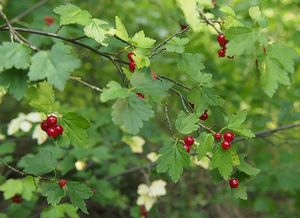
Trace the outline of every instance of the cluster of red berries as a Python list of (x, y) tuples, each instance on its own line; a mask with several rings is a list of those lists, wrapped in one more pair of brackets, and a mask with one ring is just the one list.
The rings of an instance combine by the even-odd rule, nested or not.
[(22, 201), (22, 196), (18, 195), (16, 195), (11, 198), (12, 202), (16, 204), (20, 204)]
[(225, 36), (224, 34), (220, 34), (217, 36), (217, 40), (221, 48), (218, 52), (218, 56), (221, 57), (225, 57), (226, 55), (226, 45), (228, 42), (228, 41)]
[(140, 205), (140, 213), (141, 217), (145, 218), (146, 217), (148, 216), (148, 212), (143, 204), (141, 207)]
[(191, 146), (194, 144), (195, 140), (193, 137), (194, 136), (185, 136), (184, 141), (184, 147), (189, 154), (190, 152)]
[(46, 16), (45, 15), (44, 20), (47, 25), (48, 26), (49, 26), (53, 25), (55, 21), (54, 17), (50, 16)]
[(41, 129), (46, 132), (48, 136), (52, 138), (56, 138), (58, 136), (62, 135), (62, 134), (64, 130), (62, 126), (58, 124), (57, 123), (57, 118), (54, 116), (48, 116), (46, 120), (42, 121), (41, 125)]
[(232, 178), (231, 180), (230, 178), (229, 184), (231, 188), (237, 188), (239, 184), (239, 182), (237, 178)]
[(58, 185), (62, 188), (67, 184), (67, 180), (63, 179), (61, 179), (58, 181)]
[(199, 117), (199, 119), (204, 121), (208, 119), (208, 112), (207, 114), (208, 110), (205, 110), (203, 114)]
[(129, 55), (127, 56), (130, 62), (129, 63), (129, 68), (132, 73), (135, 71), (136, 65), (134, 60), (132, 56), (135, 54), (132, 52), (131, 52), (127, 54)]
[[(231, 143), (233, 140), (235, 136), (234, 133), (230, 132), (226, 132), (225, 134), (224, 132), (223, 139), (223, 140), (221, 144), (223, 150), (227, 150), (231, 147)], [(222, 137), (223, 136), (219, 133), (215, 133), (214, 137), (216, 140), (220, 140)]]

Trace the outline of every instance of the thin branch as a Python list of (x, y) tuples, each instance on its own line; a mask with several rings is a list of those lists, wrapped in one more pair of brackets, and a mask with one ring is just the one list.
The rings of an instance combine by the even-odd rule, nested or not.
[(206, 17), (204, 13), (200, 10), (198, 10), (199, 13), (201, 17), (205, 20), (207, 24), (211, 26), (218, 34), (223, 34), (221, 30), (220, 30), (215, 26), (214, 22), (213, 22), (208, 18)]
[(164, 108), (166, 120), (168, 125), (169, 130), (171, 135), (173, 136), (173, 133), (171, 123), (168, 112), (168, 104), (166, 103)]
[(173, 88), (170, 88), (170, 90), (176, 94), (176, 95), (180, 97), (182, 105), (183, 105), (184, 110), (188, 113), (189, 113), (189, 111), (186, 106), (186, 99), (185, 98), (180, 92)]
[(84, 81), (83, 81), (81, 77), (71, 77), (73, 76), (69, 77), (71, 79), (77, 81), (82, 84), (89, 87), (90, 88), (94, 90), (96, 90), (96, 91), (101, 93), (102, 91), (102, 89), (98, 87), (88, 83)]
[(177, 85), (187, 90), (192, 90), (190, 88), (179, 82), (167, 77), (163, 76), (158, 76), (157, 74), (157, 78), (169, 81), (175, 84), (176, 85)]
[(215, 134), (217, 133), (210, 128), (200, 123), (198, 123), (199, 126), (207, 130), (213, 134)]

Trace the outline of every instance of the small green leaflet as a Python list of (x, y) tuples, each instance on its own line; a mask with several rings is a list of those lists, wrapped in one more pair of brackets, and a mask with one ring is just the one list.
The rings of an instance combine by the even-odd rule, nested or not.
[(214, 141), (214, 137), (212, 135), (205, 132), (202, 132), (198, 139), (196, 141), (200, 144), (197, 147), (197, 159), (200, 160), (204, 157), (206, 156), (207, 152), (209, 152), (213, 149), (212, 148)]
[(197, 8), (197, 4), (196, 0), (177, 0), (177, 3), (179, 7), (180, 7), (184, 14), (185, 19), (189, 25), (194, 31), (198, 31), (200, 28), (200, 16)]
[(235, 147), (231, 148), (230, 150), (232, 161), (233, 166), (237, 166), (240, 165), (240, 159), (235, 149), (233, 148)]
[(67, 185), (67, 190), (71, 203), (85, 213), (88, 214), (88, 213), (85, 202), (83, 201), (89, 198), (93, 195), (93, 193), (90, 188), (86, 185), (78, 182), (74, 182), (70, 181)]
[(233, 9), (230, 7), (226, 5), (222, 5), (224, 6), (221, 6), (219, 10), (227, 15), (230, 15), (235, 17), (236, 15)]
[(142, 31), (144, 30), (140, 31), (133, 36), (132, 41), (135, 46), (139, 48), (146, 48), (144, 49), (152, 48), (152, 47), (156, 41), (157, 40), (150, 39), (152, 38), (145, 37), (144, 31)]
[(231, 174), (233, 170), (233, 166), (231, 152), (228, 150), (223, 150), (219, 145), (216, 150), (212, 157), (212, 159), (211, 164), (212, 168), (217, 168), (221, 176), (226, 180), (228, 179)]
[(79, 24), (85, 26), (89, 24), (91, 17), (92, 17), (88, 11), (80, 9), (80, 8), (72, 4), (65, 4), (67, 5), (62, 5), (58, 7), (56, 7), (53, 11), (57, 14), (61, 16), (60, 19), (60, 25), (77, 24)]
[(38, 84), (38, 85), (30, 87), (27, 92), (26, 98), (29, 102), (29, 105), (38, 110), (46, 113), (52, 111), (55, 100), (54, 91), (52, 86), (46, 82), (42, 82)]
[(183, 53), (185, 50), (185, 45), (188, 44), (189, 40), (188, 38), (183, 38), (176, 37), (172, 38), (166, 45), (166, 48), (168, 52)]
[(246, 187), (241, 184), (238, 184), (240, 185), (236, 188), (232, 189), (232, 193), (234, 197), (239, 199), (246, 200), (247, 200), (247, 191)]
[(280, 84), (286, 85), (290, 85), (290, 81), (288, 73), (294, 73), (294, 64), (295, 66), (294, 60), (297, 55), (294, 50), (280, 43), (274, 43), (267, 48), (267, 54), (264, 59), (261, 66), (261, 79), (260, 77), (262, 87), (265, 93), (270, 97), (272, 97)]
[(267, 43), (267, 39), (266, 36), (257, 29), (253, 29), (244, 27), (235, 27), (237, 28), (232, 28), (227, 30), (226, 32), (226, 36), (229, 40), (228, 44), (225, 46), (227, 47), (226, 54), (228, 56), (239, 56), (243, 54), (249, 55), (253, 55), (256, 54), (256, 49), (259, 48), (265, 47)]
[(73, 205), (65, 203), (65, 204), (56, 205), (49, 207), (45, 208), (41, 214), (41, 218), (65, 218), (66, 216), (66, 215), (71, 218), (79, 218), (79, 215), (77, 214), (77, 210)]
[(129, 38), (128, 33), (123, 23), (122, 24), (122, 20), (117, 16), (115, 17), (116, 29), (116, 36), (125, 41), (129, 41)]
[(1, 53), (0, 60), (0, 72), (6, 69), (10, 69), (14, 67), (18, 69), (25, 69), (29, 67), (30, 63), (30, 57), (31, 51), (29, 48), (22, 44), (9, 42), (3, 42), (3, 43), (0, 47), (0, 55)]
[(197, 123), (199, 123), (199, 116), (196, 114), (186, 114), (182, 111), (181, 111), (178, 116), (176, 120), (175, 126), (179, 133), (180, 132), (182, 134), (189, 134), (197, 130), (199, 127)]
[[(149, 67), (150, 65), (150, 61), (149, 57), (150, 53), (149, 50), (145, 49), (137, 48), (139, 49), (135, 49), (134, 52), (133, 58), (138, 69), (144, 68), (145, 67)], [(130, 74), (131, 75), (132, 75), (131, 71)]]
[(260, 170), (252, 166), (246, 162), (245, 163), (244, 157), (245, 159), (245, 155), (244, 155), (240, 157), (240, 165), (237, 166), (238, 169), (243, 172), (250, 176), (256, 176), (260, 171)]
[(113, 111), (112, 112), (112, 116), (113, 122), (117, 125), (118, 125), (125, 131), (132, 134), (137, 134), (142, 127), (143, 127), (143, 123), (144, 121), (148, 121), (150, 118), (154, 117), (154, 113), (152, 109), (152, 106), (147, 103), (136, 96), (135, 94), (131, 93), (128, 98), (124, 99), (118, 99), (114, 104), (112, 107)]
[(62, 125), (64, 128), (64, 134), (69, 138), (72, 145), (77, 146), (88, 146), (89, 141), (88, 138), (87, 130), (90, 126), (90, 125), (89, 121), (82, 116), (74, 112), (70, 112), (63, 115), (62, 120), (61, 118)]
[(22, 199), (23, 198), (28, 201), (32, 199), (32, 198), (36, 188), (33, 180), (32, 177), (28, 176), (23, 179), (10, 179), (6, 181), (0, 186), (0, 190), (4, 192), (4, 199), (6, 199), (6, 200), (11, 198), (17, 194), (22, 195)]
[(48, 204), (54, 205), (58, 204), (64, 195), (64, 189), (63, 189), (56, 183), (42, 183), (41, 188), (41, 192), (42, 196), (46, 197), (47, 199)]
[(250, 8), (249, 9), (249, 14), (252, 19), (252, 20), (257, 21), (259, 20), (261, 16), (261, 12), (259, 7), (258, 6), (254, 6)]
[(238, 113), (237, 113), (225, 118), (226, 122), (226, 126), (221, 130), (226, 129), (228, 129), (234, 131), (234, 132), (246, 137), (250, 138), (255, 137), (255, 134), (250, 130), (244, 127), (243, 123), (245, 122), (247, 116), (247, 112), (246, 111), (242, 111)]
[(102, 20), (98, 19), (91, 19), (89, 24), (84, 28), (84, 31), (85, 35), (93, 39), (102, 45), (106, 46), (109, 44), (105, 42), (104, 42), (109, 34), (110, 34), (110, 30), (107, 30), (105, 27), (108, 23)]
[(160, 102), (162, 100), (168, 95), (168, 90), (172, 87), (172, 83), (164, 80), (154, 80), (151, 74), (151, 70), (149, 68), (139, 71), (139, 70), (134, 73), (131, 77), (130, 81), (132, 85), (137, 91), (142, 93), (148, 97), (156, 102)]
[(23, 71), (17, 70), (10, 70), (0, 73), (0, 86), (2, 86), (8, 89), (8, 92), (12, 95), (18, 100), (22, 99), (25, 94), (26, 91), (28, 86), (27, 81), (28, 80), (27, 73)]
[(187, 166), (190, 162), (190, 158), (188, 154), (185, 150), (181, 143), (173, 145), (166, 145), (161, 148), (159, 152), (161, 155), (157, 161), (157, 172), (159, 173), (163, 173), (168, 172), (168, 175), (171, 177), (172, 181), (176, 183), (179, 179), (183, 171), (183, 167)]
[(123, 88), (120, 84), (114, 81), (110, 81), (107, 85), (107, 88), (103, 89), (103, 91), (100, 96), (101, 103), (102, 102), (106, 102), (110, 100), (113, 100), (119, 98), (123, 99), (124, 98), (128, 97), (130, 92), (127, 88)]
[(71, 72), (80, 67), (80, 60), (75, 57), (71, 52), (71, 47), (60, 43), (56, 43), (51, 49), (50, 51), (40, 51), (33, 56), (31, 60), (32, 64), (28, 75), (30, 80), (33, 81), (41, 80), (47, 78), (48, 82), (52, 85), (60, 90), (63, 90), (65, 84)]
[(57, 160), (53, 154), (53, 153), (46, 150), (41, 150), (38, 154), (34, 155), (27, 155), (22, 158), (22, 161), (24, 165), (24, 172), (37, 175), (42, 175), (50, 172), (54, 170), (55, 170), (57, 164)]

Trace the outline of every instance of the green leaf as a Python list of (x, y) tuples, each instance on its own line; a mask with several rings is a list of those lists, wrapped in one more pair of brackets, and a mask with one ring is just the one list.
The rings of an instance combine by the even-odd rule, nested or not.
[(189, 134), (197, 130), (199, 127), (197, 123), (199, 123), (199, 118), (197, 114), (186, 114), (182, 111), (181, 111), (178, 116), (176, 120), (175, 126), (179, 133), (180, 132), (182, 134)]
[(10, 179), (6, 181), (5, 182), (5, 183), (0, 186), (0, 189), (3, 193), (4, 191), (4, 199), (6, 200), (11, 198), (17, 194), (22, 194), (23, 190), (23, 188), (22, 181), (20, 180)]
[(98, 19), (91, 19), (90, 23), (84, 28), (84, 31), (85, 35), (93, 39), (102, 45), (106, 46), (109, 44), (105, 42), (104, 42), (109, 34), (110, 34), (110, 31), (105, 29), (105, 27), (108, 23), (102, 20)]
[[(134, 52), (133, 59), (135, 63), (137, 68), (140, 69), (144, 68), (145, 67), (149, 67), (150, 65), (150, 61), (149, 57), (150, 53), (149, 50), (145, 49), (137, 48), (139, 49), (135, 49)], [(132, 75), (131, 71), (130, 74), (131, 75)]]
[(152, 38), (145, 37), (144, 31), (142, 31), (144, 30), (140, 31), (133, 36), (132, 41), (135, 46), (139, 48), (143, 48), (147, 49), (148, 48), (152, 48), (152, 47), (156, 41), (157, 40), (150, 39)]
[(35, 192), (36, 192), (36, 186), (38, 182), (39, 181), (34, 180), (34, 178), (30, 176), (25, 177), (22, 181), (23, 191), (21, 195), (23, 196), (21, 197), (28, 201), (32, 200), (33, 197)]
[(223, 5), (219, 10), (227, 15), (231, 15), (231, 16), (235, 17), (236, 15), (233, 9), (230, 7), (226, 5)]
[(62, 124), (64, 128), (64, 134), (68, 137), (69, 137), (71, 144), (75, 146), (87, 146), (89, 142), (88, 137), (87, 130), (90, 126), (90, 125), (89, 121), (82, 116), (76, 113), (72, 112), (66, 114), (64, 114), (61, 120)]
[(258, 6), (254, 6), (250, 8), (249, 9), (249, 14), (251, 18), (255, 21), (258, 21), (259, 20), (261, 16), (261, 12), (259, 7)]
[(41, 214), (41, 218), (62, 218), (67, 217), (64, 215), (68, 215), (68, 217), (73, 218), (79, 218), (79, 215), (77, 214), (77, 210), (73, 205), (65, 203), (65, 204), (56, 205), (46, 208)]
[(233, 148), (230, 149), (230, 150), (232, 161), (233, 166), (237, 166), (240, 165), (240, 160), (238, 155), (235, 149)]
[(236, 188), (232, 189), (232, 192), (235, 198), (241, 199), (243, 200), (247, 200), (247, 191), (246, 187), (241, 185), (240, 183), (239, 186)]
[(177, 144), (173, 145), (167, 145), (162, 147), (159, 152), (161, 155), (157, 161), (157, 172), (159, 173), (163, 173), (168, 172), (168, 174), (171, 178), (173, 182), (177, 182), (179, 179), (183, 171), (183, 167), (188, 165), (190, 163), (190, 159), (188, 154), (185, 150), (183, 146), (180, 144)]
[(197, 159), (200, 160), (204, 157), (206, 156), (207, 152), (209, 152), (213, 149), (212, 148), (214, 141), (214, 137), (212, 135), (205, 132), (202, 132), (199, 138), (196, 141), (200, 144), (197, 147)]
[(58, 7), (56, 7), (53, 11), (57, 14), (61, 16), (60, 19), (60, 25), (77, 24), (79, 24), (85, 26), (89, 24), (91, 17), (92, 17), (88, 11), (80, 9), (80, 8), (72, 4), (65, 4), (67, 5), (62, 5)]
[(151, 73), (150, 69), (145, 69), (141, 71), (136, 71), (132, 76), (130, 80), (131, 83), (137, 91), (142, 93), (148, 97), (156, 102), (161, 102), (168, 94), (168, 90), (172, 87), (173, 83), (163, 80), (154, 80), (151, 74)]
[(245, 156), (246, 155), (244, 155), (240, 157), (240, 165), (237, 166), (238, 169), (243, 172), (250, 176), (256, 176), (260, 171), (260, 169), (254, 167), (249, 164), (244, 160)]
[(189, 24), (194, 31), (199, 31), (200, 27), (200, 16), (199, 14), (196, 0), (188, 0), (190, 1), (182, 0), (177, 0), (177, 3), (178, 5), (181, 9), (183, 11), (186, 22)]
[(228, 56), (239, 56), (243, 54), (249, 55), (253, 55), (256, 54), (256, 49), (260, 48), (266, 45), (268, 40), (267, 40), (266, 36), (257, 29), (252, 29), (244, 27), (235, 27), (237, 28), (232, 28), (227, 30), (226, 32), (226, 36), (229, 40), (229, 41), (226, 46), (227, 47), (226, 54)]
[(115, 17), (116, 29), (116, 36), (125, 41), (129, 41), (129, 38), (128, 33), (123, 23), (122, 24), (122, 20), (117, 16)]
[(38, 154), (34, 155), (27, 155), (22, 158), (22, 160), (24, 163), (24, 172), (37, 175), (42, 175), (50, 172), (54, 170), (55, 170), (57, 164), (57, 160), (53, 154), (54, 153), (47, 151), (49, 150), (41, 150)]
[(40, 51), (33, 56), (31, 60), (32, 60), (32, 64), (28, 75), (30, 80), (33, 81), (41, 80), (47, 78), (48, 82), (52, 85), (60, 90), (63, 90), (65, 84), (71, 72), (80, 67), (80, 60), (75, 57), (71, 52), (71, 47), (60, 43), (56, 43), (51, 49), (50, 51)]
[(212, 157), (212, 161), (211, 164), (212, 168), (217, 168), (221, 176), (226, 180), (229, 178), (233, 170), (232, 156), (229, 150), (223, 150), (219, 145), (216, 150)]
[(54, 91), (52, 86), (46, 82), (42, 82), (35, 86), (30, 87), (28, 91), (27, 90), (27, 95), (26, 97), (29, 102), (29, 105), (38, 110), (46, 113), (52, 111), (53, 106), (55, 102), (55, 100)]
[(0, 60), (0, 72), (6, 69), (10, 69), (14, 67), (18, 69), (25, 69), (29, 67), (30, 63), (30, 58), (31, 50), (26, 46), (22, 44), (9, 42), (3, 42), (3, 43), (0, 47), (0, 55), (1, 53)]
[(8, 88), (8, 92), (12, 95), (18, 100), (21, 100), (25, 94), (26, 91), (28, 87), (27, 81), (28, 79), (27, 75), (24, 71), (10, 70), (8, 71), (7, 71), (0, 73), (0, 86), (2, 86)]
[(68, 190), (68, 194), (70, 198), (71, 203), (85, 213), (88, 214), (88, 213), (85, 202), (83, 201), (89, 198), (93, 195), (93, 193), (90, 188), (86, 185), (78, 182), (68, 182), (67, 186)]
[(47, 199), (48, 204), (54, 205), (58, 204), (64, 195), (64, 189), (63, 189), (56, 183), (43, 183), (43, 185), (41, 187), (41, 192), (42, 196), (46, 197)]
[(166, 45), (166, 49), (168, 52), (183, 53), (185, 50), (185, 45), (188, 44), (189, 40), (188, 38), (182, 38), (182, 39), (178, 37), (175, 37), (173, 38), (169, 41), (168, 41)]
[(245, 122), (247, 116), (247, 112), (245, 111), (241, 111), (241, 112), (234, 114), (226, 118), (226, 126), (222, 129), (228, 129), (233, 131), (239, 134), (249, 138), (255, 137), (255, 134), (250, 130), (244, 127), (243, 123)]
[(143, 100), (142, 100), (135, 95), (136, 94), (131, 93), (128, 98), (124, 99), (118, 99), (112, 107), (113, 111), (112, 112), (112, 116), (113, 122), (117, 125), (118, 125), (125, 131), (132, 134), (137, 134), (142, 127), (143, 127), (143, 123), (144, 121), (148, 121), (150, 118), (154, 117), (154, 113), (151, 106)]
[(107, 85), (108, 88), (103, 89), (103, 91), (100, 96), (101, 103), (102, 102), (106, 102), (110, 100), (113, 100), (119, 98), (123, 99), (129, 96), (130, 91), (126, 88), (124, 88), (118, 83), (114, 81), (110, 81)]

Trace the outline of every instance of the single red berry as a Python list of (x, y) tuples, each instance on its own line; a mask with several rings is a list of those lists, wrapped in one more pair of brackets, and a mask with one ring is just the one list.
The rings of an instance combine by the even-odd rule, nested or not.
[(141, 93), (136, 93), (136, 94), (139, 98), (143, 100), (144, 99), (144, 95)]
[(223, 141), (221, 145), (223, 150), (227, 150), (231, 147), (231, 143), (227, 141)]
[(67, 180), (63, 179), (60, 179), (58, 183), (61, 188), (62, 188), (67, 184)]
[(148, 216), (148, 212), (143, 204), (141, 207), (140, 205), (140, 215), (144, 217), (147, 217)]
[(49, 116), (46, 121), (47, 121), (47, 126), (50, 127), (54, 127), (57, 123), (57, 118), (54, 116)]
[(47, 135), (52, 138), (54, 138), (58, 135), (55, 127), (51, 127), (47, 129)]
[(184, 147), (187, 153), (191, 153), (190, 152), (191, 147), (187, 145), (184, 145)]
[(220, 140), (222, 137), (223, 136), (219, 133), (215, 133), (214, 136), (215, 140)]
[(189, 147), (193, 145), (195, 141), (193, 137), (194, 136), (185, 136), (184, 141), (184, 145), (185, 145)]
[(132, 56), (134, 55), (134, 52), (129, 52), (127, 56), (131, 63), (132, 62), (134, 61)]
[(225, 57), (226, 53), (226, 49), (223, 48), (218, 51), (218, 56), (221, 57)]
[(134, 72), (135, 70), (136, 65), (134, 61), (131, 61), (129, 64), (129, 68), (131, 72)]
[(238, 179), (234, 178), (233, 178), (231, 179), (230, 179), (229, 183), (231, 188), (237, 188), (239, 184), (239, 183)]
[(54, 17), (50, 16), (46, 16), (45, 15), (44, 20), (47, 25), (47, 26), (51, 26), (55, 21)]
[(46, 120), (42, 121), (42, 123), (40, 125), (40, 126), (43, 131), (47, 131), (48, 127), (47, 122), (47, 120)]
[(234, 133), (230, 132), (226, 132), (223, 137), (225, 141), (231, 142), (234, 138), (235, 137)]
[(62, 135), (62, 134), (64, 130), (62, 126), (60, 125), (56, 125), (55, 128), (57, 135)]
[(16, 195), (12, 197), (12, 202), (16, 204), (20, 204), (22, 201), (22, 197), (20, 195)]
[(208, 115), (207, 111), (209, 110), (205, 110), (204, 112), (199, 118), (204, 121), (208, 119)]
[(228, 42), (228, 40), (226, 38), (224, 34), (220, 34), (217, 36), (217, 40), (219, 44), (221, 47), (225, 46)]

